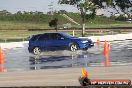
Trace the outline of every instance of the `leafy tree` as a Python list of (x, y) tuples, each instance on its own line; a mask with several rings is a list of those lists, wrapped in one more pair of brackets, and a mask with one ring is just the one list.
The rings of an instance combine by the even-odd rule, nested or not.
[(21, 15), (23, 14), (21, 13), (23, 12), (19, 11), (16, 13), (14, 14)]
[(55, 27), (55, 30), (58, 31), (57, 29), (58, 23), (58, 19), (56, 18), (54, 19), (49, 22), (49, 26), (51, 27)]
[(96, 10), (99, 9), (108, 7), (116, 9), (116, 11), (120, 12), (119, 11), (126, 13), (128, 13), (128, 11), (131, 7), (132, 9), (132, 1), (128, 0), (59, 0), (59, 4), (67, 4), (76, 6), (80, 12), (82, 23), (82, 36), (84, 36), (85, 30), (85, 20), (87, 15), (87, 18), (92, 17), (90, 18), (94, 18), (96, 13)]
[(11, 13), (6, 10), (2, 10), (1, 12), (0, 10), (0, 15), (10, 15)]
[(113, 2), (111, 6), (113, 7), (111, 8), (114, 8), (117, 12), (118, 13), (123, 13), (120, 15), (126, 14), (129, 18), (131, 16), (132, 10), (132, 0), (113, 0)]
[(126, 21), (127, 19), (128, 18), (122, 15), (119, 16), (114, 19), (120, 21)]

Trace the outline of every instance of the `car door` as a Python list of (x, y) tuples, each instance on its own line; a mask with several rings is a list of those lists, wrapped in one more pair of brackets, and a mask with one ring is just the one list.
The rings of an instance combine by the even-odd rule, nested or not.
[(53, 34), (54, 33), (47, 33), (48, 39), (45, 41), (46, 45), (46, 49), (49, 50), (54, 50), (55, 46), (54, 40), (55, 41)]
[(69, 43), (69, 40), (65, 38), (65, 37), (58, 33), (45, 33), (44, 35), (40, 36), (39, 40), (39, 44), (42, 48), (43, 46), (43, 49), (48, 50), (61, 50), (67, 48)]
[(69, 40), (65, 38), (65, 37), (58, 33), (54, 33), (51, 35), (53, 46), (54, 44), (53, 48), (54, 46), (54, 49), (61, 50), (67, 48), (68, 44), (69, 44)]
[(48, 44), (47, 46), (47, 41), (48, 41), (50, 36), (48, 36), (50, 35), (46, 33), (44, 34), (43, 34), (39, 37), (37, 42), (39, 46), (39, 48), (40, 46), (42, 50), (47, 50)]
[(46, 50), (55, 50), (57, 47), (57, 42), (58, 44), (56, 37), (55, 38), (55, 33), (45, 33), (44, 35), (39, 38), (41, 47), (42, 47)]

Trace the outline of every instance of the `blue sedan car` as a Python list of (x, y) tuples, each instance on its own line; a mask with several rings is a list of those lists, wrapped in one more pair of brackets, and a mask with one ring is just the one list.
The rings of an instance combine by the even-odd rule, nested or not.
[(56, 32), (52, 33), (47, 33), (34, 35), (30, 38), (29, 43), (29, 45), (28, 49), (30, 53), (36, 54), (36, 55), (41, 53), (42, 51), (53, 50), (62, 50), (67, 49), (71, 51), (75, 51), (79, 49), (87, 50), (87, 49), (92, 47), (93, 45), (94, 47), (94, 43), (89, 39), (83, 39), (71, 36), (71, 35), (65, 33), (59, 32)]

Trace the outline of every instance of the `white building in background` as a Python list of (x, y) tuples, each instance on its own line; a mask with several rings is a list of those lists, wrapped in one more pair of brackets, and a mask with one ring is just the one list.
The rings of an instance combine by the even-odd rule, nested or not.
[(115, 14), (115, 10), (111, 9), (112, 8), (108, 8), (106, 9), (100, 9), (96, 10), (96, 15), (102, 15), (110, 17), (111, 15)]
[(121, 15), (117, 13), (118, 14), (116, 14), (113, 16), (119, 17)]
[[(127, 18), (132, 19), (132, 14), (129, 14), (129, 17), (128, 14), (124, 14), (122, 15)], [(120, 14), (114, 14), (114, 16), (118, 17), (119, 16), (123, 14)]]

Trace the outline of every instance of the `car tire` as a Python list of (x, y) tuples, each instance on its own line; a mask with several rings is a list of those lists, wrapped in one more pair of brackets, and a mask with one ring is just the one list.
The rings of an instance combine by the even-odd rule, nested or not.
[(72, 51), (74, 52), (77, 51), (79, 49), (78, 45), (75, 43), (71, 43), (69, 48), (71, 52)]
[(82, 49), (85, 51), (86, 51), (89, 49), (87, 48)]
[(33, 54), (38, 55), (42, 54), (41, 53), (41, 49), (38, 47), (34, 47), (33, 52)]

